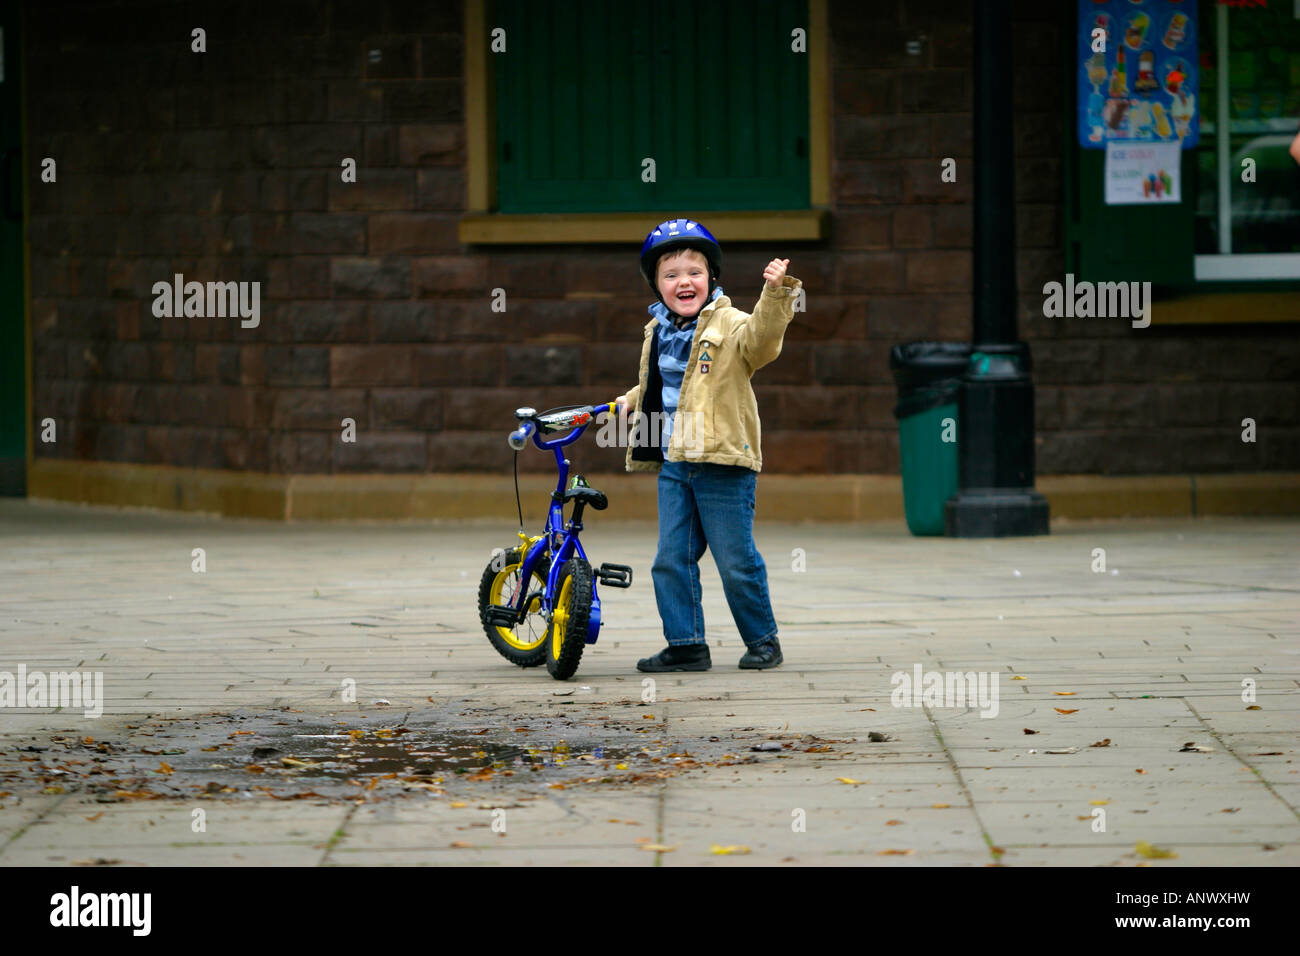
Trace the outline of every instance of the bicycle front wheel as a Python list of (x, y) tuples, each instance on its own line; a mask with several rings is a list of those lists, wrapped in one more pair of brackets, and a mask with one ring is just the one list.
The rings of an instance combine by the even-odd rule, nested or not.
[(490, 623), (484, 617), (488, 605), (515, 605), (520, 589), (526, 587), (532, 592), (542, 592), (545, 588), (545, 580), (540, 570), (546, 568), (546, 560), (539, 560), (529, 581), (523, 581), (520, 572), (523, 553), (522, 548), (514, 548), (493, 559), (484, 571), (480, 582), (479, 601), (480, 618), (490, 643), (506, 659), (521, 667), (531, 667), (541, 665), (546, 657), (547, 625), (542, 612), (541, 596), (532, 598), (527, 608), (525, 620), (511, 629)]

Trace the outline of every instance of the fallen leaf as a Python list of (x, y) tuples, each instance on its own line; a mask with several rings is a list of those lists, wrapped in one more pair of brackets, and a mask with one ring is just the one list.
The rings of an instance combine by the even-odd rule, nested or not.
[(561, 783), (554, 783), (549, 785), (549, 789), (558, 789), (562, 790), (567, 789), (565, 785)]
[(157, 772), (168, 775), (173, 773), (174, 769), (164, 761), (161, 761)]
[(1027, 678), (1019, 675), (1015, 675), (1010, 678), (1012, 680), (1026, 680)]
[(1247, 710), (1260, 710), (1263, 708), (1259, 705), (1250, 705), (1245, 708)]
[(1071, 754), (1079, 752), (1077, 747), (1068, 747), (1070, 748), (1050, 749), (1043, 751), (1048, 754)]
[(463, 841), (455, 841), (450, 844), (451, 847), (458, 848), (470, 848), (473, 846), (471, 843)]
[(635, 843), (640, 844), (646, 844), (650, 843), (651, 838), (647, 837), (639, 837), (634, 840)]
[(676, 849), (676, 845), (668, 845), (649, 843), (645, 843), (640, 846), (640, 849), (655, 852), (671, 852)]
[(355, 740), (361, 739), (365, 733), (364, 729), (348, 730), (347, 733), (354, 741)]
[(462, 808), (468, 805), (466, 802), (453, 802), (449, 804), (449, 808)]
[(87, 816), (83, 818), (90, 822), (94, 822), (100, 819), (104, 815), (104, 811), (100, 811), (92, 816)]
[(1110, 800), (1089, 800), (1090, 805), (1095, 806), (1104, 806), (1109, 804)]
[(856, 780), (852, 778), (846, 777), (838, 777), (837, 780), (842, 783), (846, 784), (855, 785), (867, 782), (863, 781)]
[(877, 855), (913, 855), (916, 851), (913, 849), (887, 849), (879, 851)]
[(1138, 841), (1135, 846), (1135, 851), (1140, 855), (1149, 859), (1166, 858), (1177, 858), (1178, 854), (1170, 850), (1159, 848), (1145, 841)]
[(616, 765), (615, 769), (624, 770), (628, 769), (628, 765), (625, 763), (620, 763)]
[(905, 821), (894, 819), (887, 821), (885, 825), (889, 826), (902, 825)]
[(1106, 738), (1096, 742), (1088, 746), (1095, 748), (1107, 747), (1110, 746), (1111, 740), (1110, 738)]
[(1053, 693), (1058, 696), (1075, 696), (1077, 692), (1066, 692), (1054, 691)]
[(1059, 713), (1065, 715), (1072, 714), (1078, 711), (1078, 709), (1073, 709), (1053, 708)]
[(312, 767), (320, 765), (316, 762), (289, 757), (283, 757), (280, 762), (286, 766), (297, 767)]
[(1145, 769), (1139, 768), (1138, 768), (1134, 771), (1139, 774), (1144, 774), (1146, 773)]
[(1214, 752), (1216, 748), (1206, 745), (1200, 745), (1193, 742), (1186, 742), (1178, 752)]
[(1251, 754), (1249, 755), (1254, 756), (1265, 756), (1280, 755), (1284, 755), (1284, 752), (1276, 751), (1272, 752), (1262, 752)]
[(1228, 813), (1234, 813), (1238, 812), (1242, 808), (1236, 807), (1234, 808), (1224, 808), (1219, 812)]
[(1005, 854), (1005, 849), (999, 846), (990, 846), (990, 852), (996, 856), (1000, 856)]
[(1026, 735), (1031, 735), (1040, 733), (1041, 732), (1028, 728), (1023, 728), (1023, 733)]
[(814, 753), (819, 753), (828, 752), (833, 749), (829, 746), (815, 746), (806, 748), (805, 752)]
[(751, 853), (750, 847), (742, 845), (723, 846), (716, 844), (711, 844), (710, 850), (714, 855), (747, 855)]
[(64, 787), (60, 785), (52, 785), (44, 788), (41, 792), (44, 794), (52, 795), (63, 794), (65, 791)]
[(872, 742), (885, 742), (889, 740), (889, 736), (883, 733), (873, 731), (868, 733), (868, 739)]
[(1077, 820), (1084, 821), (1091, 820), (1093, 819), (1092, 815), (1081, 815), (1076, 817)]
[(930, 808), (937, 809), (943, 809), (950, 808), (951, 805), (947, 803), (932, 803)]

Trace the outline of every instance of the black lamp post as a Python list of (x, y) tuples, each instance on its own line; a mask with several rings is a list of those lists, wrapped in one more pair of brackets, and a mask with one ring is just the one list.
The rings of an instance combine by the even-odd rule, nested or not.
[(945, 505), (945, 531), (949, 537), (983, 537), (1036, 535), (1049, 533), (1049, 502), (1034, 489), (1034, 400), (1029, 347), (1018, 340), (1016, 270), (1010, 0), (977, 0), (971, 5), (974, 19), (974, 303), (972, 356), (960, 389), (959, 490)]

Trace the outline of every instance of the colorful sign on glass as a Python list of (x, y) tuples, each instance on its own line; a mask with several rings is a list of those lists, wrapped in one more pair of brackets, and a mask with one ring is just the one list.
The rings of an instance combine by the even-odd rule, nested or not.
[(1077, 53), (1078, 71), (1078, 139), (1083, 148), (1103, 149), (1109, 141), (1138, 142), (1177, 142), (1185, 149), (1196, 146), (1199, 137), (1197, 27), (1196, 0), (1078, 0)]

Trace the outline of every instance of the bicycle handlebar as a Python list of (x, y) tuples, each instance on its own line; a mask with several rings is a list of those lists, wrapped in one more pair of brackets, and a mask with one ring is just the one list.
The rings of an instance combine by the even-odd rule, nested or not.
[(544, 447), (535, 436), (541, 432), (552, 432), (577, 427), (574, 438), (599, 414), (606, 412), (613, 413), (617, 407), (615, 401), (593, 406), (583, 406), (544, 416), (531, 415), (524, 420), (519, 428), (511, 432), (507, 438), (508, 444), (516, 451), (522, 450), (530, 437), (534, 437), (540, 447)]

